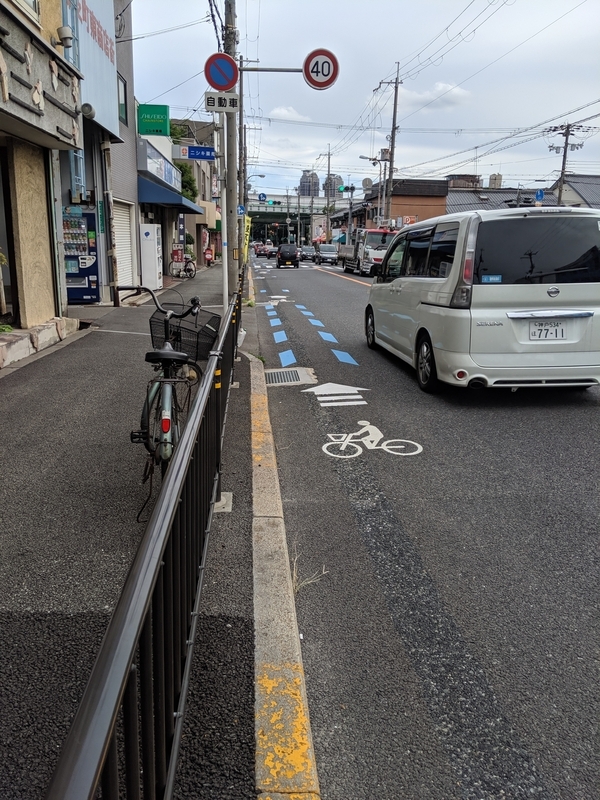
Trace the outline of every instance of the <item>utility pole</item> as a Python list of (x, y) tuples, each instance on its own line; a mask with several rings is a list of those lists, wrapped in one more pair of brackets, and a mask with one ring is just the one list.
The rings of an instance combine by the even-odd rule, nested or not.
[(384, 213), (388, 222), (391, 217), (391, 211), (393, 192), (393, 179), (395, 154), (396, 132), (397, 113), (398, 97), (398, 87), (403, 83), (399, 79), (399, 62), (397, 62), (397, 71), (394, 81), (380, 81), (379, 86), (373, 91), (377, 91), (382, 85), (394, 85), (394, 96), (392, 126), (390, 140), (390, 146), (389, 171), (387, 181), (387, 185), (384, 189), (384, 195), (383, 199), (384, 207)]
[(330, 188), (331, 190), (330, 159), (331, 156), (330, 151), (330, 144), (328, 144), (328, 151), (327, 155), (328, 157), (327, 168), (326, 191), (326, 243), (329, 243), (330, 239)]
[(573, 144), (569, 144), (570, 135), (574, 132), (580, 131), (584, 131), (588, 132), (592, 130), (579, 125), (567, 123), (568, 124), (553, 127), (547, 130), (546, 133), (557, 133), (565, 137), (565, 141), (563, 146), (549, 145), (549, 150), (558, 153), (562, 152), (562, 160), (558, 188), (557, 206), (561, 206), (564, 187), (567, 163), (567, 153), (569, 149), (574, 150), (581, 149), (585, 143), (581, 142)]
[(399, 62), (397, 62), (397, 72), (394, 84), (394, 96), (393, 113), (391, 137), (390, 158), (390, 162), (388, 178), (389, 184), (389, 189), (386, 200), (386, 219), (391, 220), (391, 211), (393, 192), (393, 183), (394, 163), (395, 153), (396, 129), (399, 77)]
[[(230, 255), (228, 269), (228, 279), (230, 291), (236, 291), (238, 286), (239, 266), (241, 259), (241, 255), (235, 245), (238, 240), (237, 206), (238, 202), (237, 161), (237, 122), (234, 114), (222, 114), (226, 121), (226, 147), (227, 167), (226, 190), (227, 204), (225, 226), (222, 218), (222, 226), (226, 231), (226, 238), (230, 247)], [(223, 34), (224, 52), (234, 58), (236, 57), (237, 31), (235, 25), (236, 18), (235, 5), (235, 0), (225, 0), (225, 21)]]
[(239, 255), (238, 266), (241, 269), (244, 265), (245, 220), (246, 208), (246, 180), (245, 141), (245, 127), (243, 123), (243, 65), (244, 59), (240, 55), (239, 62), (239, 122), (238, 126), (239, 142), (238, 194), (239, 203), (244, 205), (244, 215), (238, 218), (238, 251)]

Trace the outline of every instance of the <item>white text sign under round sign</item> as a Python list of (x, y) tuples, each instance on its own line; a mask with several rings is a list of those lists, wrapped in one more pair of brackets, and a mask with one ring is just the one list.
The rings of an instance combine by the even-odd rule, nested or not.
[(339, 73), (339, 65), (336, 57), (330, 51), (323, 49), (319, 49), (311, 52), (306, 58), (303, 65), (303, 74), (306, 81), (311, 87), (320, 90), (326, 89), (333, 85), (337, 78)]

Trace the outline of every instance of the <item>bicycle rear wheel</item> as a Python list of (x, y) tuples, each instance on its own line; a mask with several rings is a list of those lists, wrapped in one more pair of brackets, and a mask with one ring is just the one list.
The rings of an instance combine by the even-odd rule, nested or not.
[(192, 261), (188, 261), (185, 265), (185, 273), (188, 278), (194, 278), (196, 274), (196, 264)]

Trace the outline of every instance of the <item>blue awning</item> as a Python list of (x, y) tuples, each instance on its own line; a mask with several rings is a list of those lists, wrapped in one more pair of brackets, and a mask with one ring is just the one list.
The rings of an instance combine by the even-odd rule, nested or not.
[(204, 210), (191, 201), (175, 191), (155, 183), (138, 175), (138, 201), (141, 203), (154, 204), (176, 209), (180, 214), (197, 214), (204, 215)]

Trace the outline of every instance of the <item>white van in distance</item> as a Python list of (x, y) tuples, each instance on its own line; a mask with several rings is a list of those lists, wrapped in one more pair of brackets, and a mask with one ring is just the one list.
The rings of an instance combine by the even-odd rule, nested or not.
[(470, 211), (446, 215), (407, 226), (396, 235), (374, 279), (365, 313), (365, 331), (369, 348), (380, 345), (415, 367), (420, 388), (429, 393), (440, 388), (440, 382), (466, 387), (588, 387), (600, 384), (600, 211), (566, 207), (532, 207), (492, 211)]

